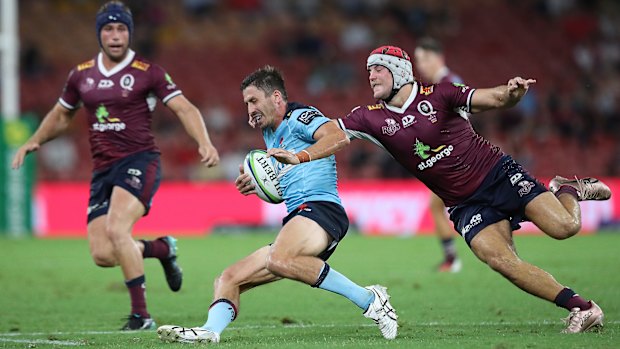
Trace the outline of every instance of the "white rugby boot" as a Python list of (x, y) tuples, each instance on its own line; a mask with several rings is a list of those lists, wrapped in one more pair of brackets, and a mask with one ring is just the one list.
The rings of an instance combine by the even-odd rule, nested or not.
[(219, 343), (221, 337), (215, 332), (198, 327), (188, 328), (180, 326), (170, 325), (163, 325), (158, 328), (157, 331), (160, 340), (170, 343), (178, 342), (179, 343)]
[(394, 339), (396, 336), (398, 327), (397, 320), (398, 316), (396, 314), (395, 310), (391, 305), (389, 301), (390, 297), (387, 292), (387, 288), (380, 285), (373, 285), (364, 287), (374, 293), (375, 298), (368, 308), (363, 314), (366, 318), (372, 319), (378, 326), (384, 338), (389, 339)]
[(601, 308), (594, 302), (590, 300), (591, 308), (586, 310), (581, 311), (580, 308), (573, 308), (568, 317), (564, 319), (566, 324), (568, 325), (561, 333), (577, 333), (597, 330), (603, 327), (603, 323), (604, 315)]
[(588, 177), (581, 179), (576, 178), (574, 179), (570, 179), (559, 176), (557, 176), (549, 182), (549, 189), (552, 193), (556, 193), (562, 185), (567, 185), (577, 189), (578, 199), (579, 201), (592, 200), (608, 200), (611, 196), (611, 190), (604, 182), (592, 177)]

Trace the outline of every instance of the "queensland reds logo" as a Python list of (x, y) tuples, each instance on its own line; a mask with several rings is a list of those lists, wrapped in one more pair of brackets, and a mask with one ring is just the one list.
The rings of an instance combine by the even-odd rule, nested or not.
[(417, 104), (417, 109), (422, 115), (427, 116), (430, 122), (433, 123), (437, 122), (436, 111), (435, 112), (432, 105), (428, 100), (424, 100)]
[(382, 133), (389, 136), (393, 136), (396, 132), (400, 130), (400, 126), (395, 120), (391, 118), (384, 119), (387, 124), (387, 126), (382, 126)]

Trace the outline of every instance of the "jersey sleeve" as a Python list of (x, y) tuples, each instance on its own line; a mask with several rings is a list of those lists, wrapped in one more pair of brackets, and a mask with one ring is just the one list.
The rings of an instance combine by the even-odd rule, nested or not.
[(173, 81), (169, 74), (161, 67), (157, 65), (154, 65), (152, 70), (153, 86), (153, 93), (165, 104), (174, 97), (182, 94), (182, 91), (178, 87)]
[(73, 110), (79, 108), (81, 100), (78, 87), (78, 76), (77, 69), (72, 69), (69, 74), (61, 95), (58, 101), (62, 106), (70, 110)]
[(326, 117), (316, 108), (309, 107), (307, 108), (296, 110), (291, 116), (291, 124), (294, 132), (300, 136), (300, 138), (307, 142), (314, 143), (314, 134), (319, 127), (320, 127), (331, 120)]
[(475, 89), (471, 88), (467, 85), (459, 83), (442, 83), (438, 85), (441, 86), (442, 96), (449, 107), (461, 116), (467, 118), (471, 112), (471, 100)]
[(371, 135), (371, 130), (365, 117), (364, 116), (365, 109), (360, 106), (357, 106), (344, 118), (337, 119), (339, 127), (348, 135), (349, 139), (366, 139), (367, 135)]

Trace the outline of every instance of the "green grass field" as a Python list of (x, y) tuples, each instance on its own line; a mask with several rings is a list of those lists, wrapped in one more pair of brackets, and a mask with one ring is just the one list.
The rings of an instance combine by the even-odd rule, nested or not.
[[(438, 274), (432, 270), (440, 258), (439, 244), (434, 237), (393, 238), (370, 238), (352, 234), (346, 238), (330, 261), (332, 266), (362, 285), (380, 283), (388, 287), (399, 316), (400, 334), (393, 342), (384, 340), (375, 326), (349, 301), (334, 294), (286, 280), (255, 289), (243, 295), (239, 318), (222, 334), (221, 348), (620, 348), (620, 233), (575, 237), (566, 241), (556, 241), (546, 237), (530, 236), (516, 237), (516, 244), (522, 258), (541, 267), (586, 297), (594, 298), (607, 314), (603, 332), (572, 335), (559, 334), (566, 311), (522, 292), (474, 258), (462, 241), (457, 242), (465, 266), (460, 274)], [(63, 348), (70, 347), (107, 348), (178, 348), (184, 345), (161, 343), (154, 332), (127, 333), (118, 331), (129, 311), (128, 297), (119, 268), (99, 269), (91, 262), (86, 240), (0, 239), (0, 348)], [(197, 239), (180, 239), (179, 244), (180, 260), (185, 272), (184, 288), (176, 294), (168, 290), (158, 261), (146, 261), (149, 310), (159, 324), (203, 325), (211, 299), (213, 278), (226, 266), (273, 239), (273, 234), (214, 235)]]

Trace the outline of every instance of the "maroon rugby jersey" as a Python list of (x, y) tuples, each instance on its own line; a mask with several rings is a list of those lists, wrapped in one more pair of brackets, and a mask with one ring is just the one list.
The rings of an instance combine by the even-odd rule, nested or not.
[(504, 154), (501, 150), (477, 134), (468, 119), (470, 108), (471, 98), (475, 90), (461, 84), (446, 83), (424, 86), (415, 83), (411, 95), (401, 109), (389, 106), (382, 102), (378, 104), (356, 107), (346, 118), (338, 120), (341, 128), (352, 138), (367, 139), (384, 148), (400, 163), (440, 197), (447, 206), (453, 206), (463, 201), (477, 189), (491, 169)]
[(93, 59), (77, 66), (70, 73), (59, 102), (63, 106), (71, 110), (78, 108), (83, 104), (88, 114), (89, 136), (94, 169), (100, 169), (119, 159), (131, 154), (147, 150), (159, 152), (154, 142), (154, 137), (151, 130), (152, 113), (158, 97), (165, 104), (172, 98), (182, 93), (163, 69), (137, 56), (131, 49), (126, 58), (109, 72), (103, 65), (101, 53)]

